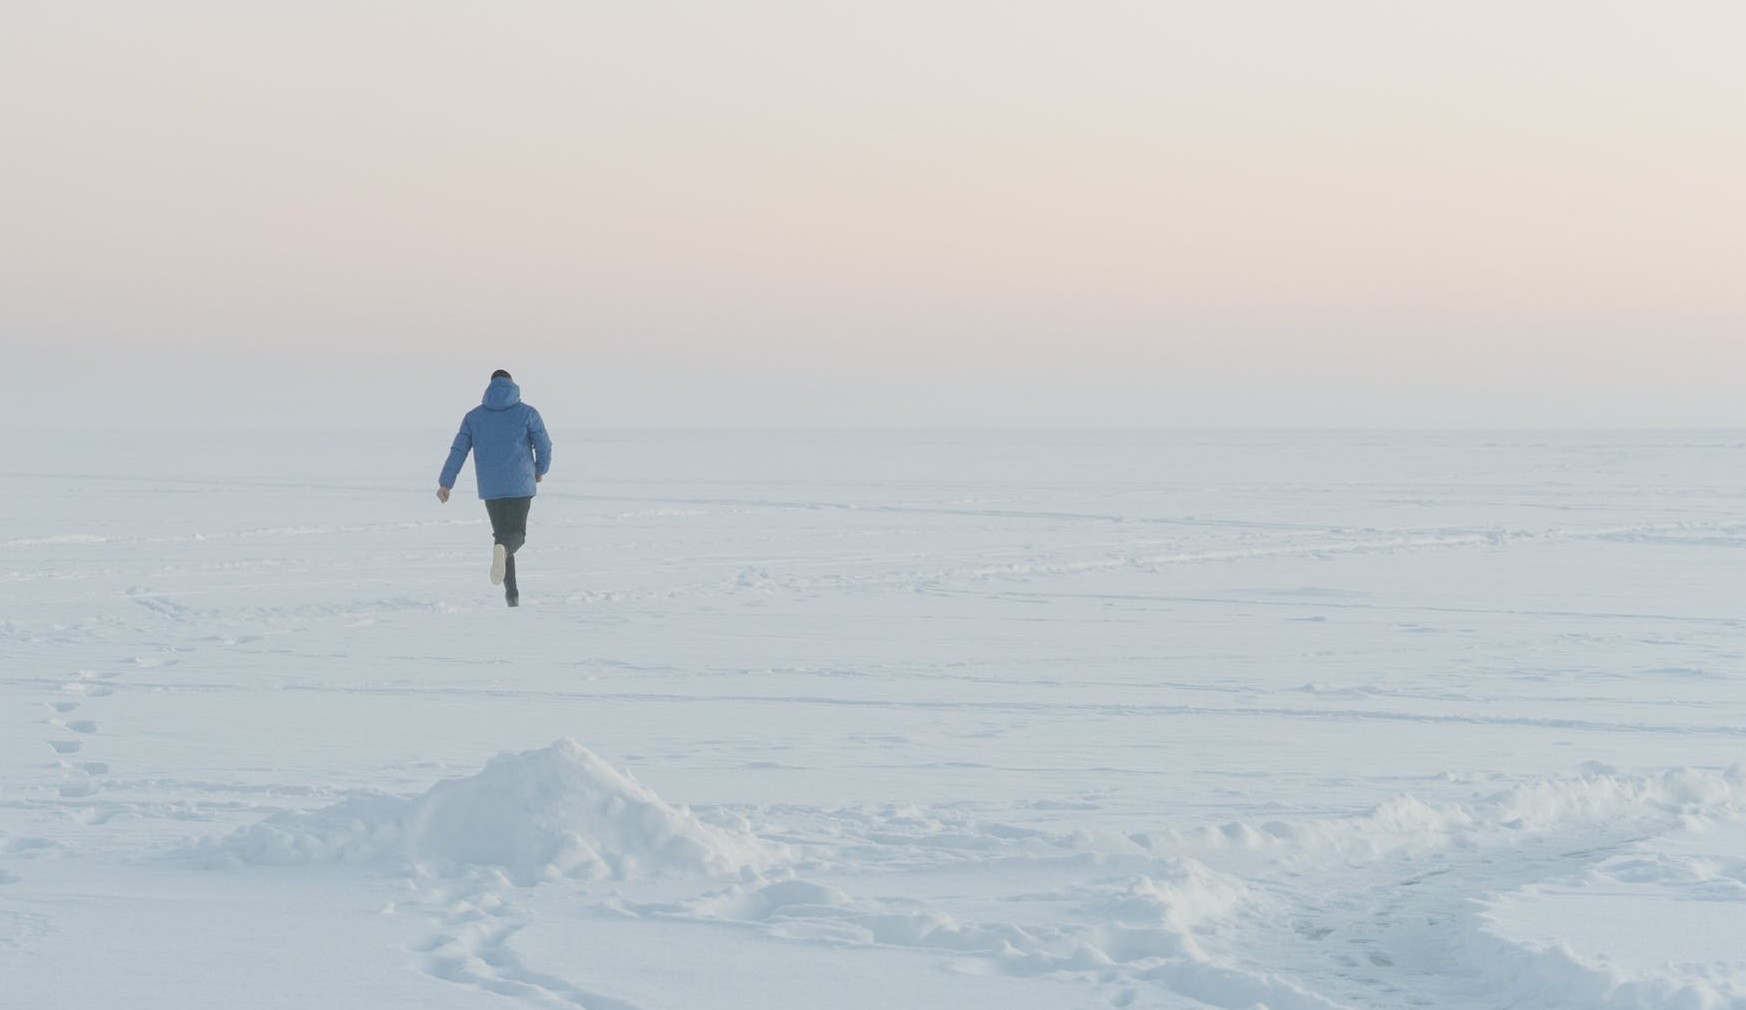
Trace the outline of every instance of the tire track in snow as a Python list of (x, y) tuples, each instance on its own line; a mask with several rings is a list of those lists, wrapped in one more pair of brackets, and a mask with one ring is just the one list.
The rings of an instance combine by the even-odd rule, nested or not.
[(1246, 606), (1293, 609), (1315, 609), (1348, 610), (1414, 614), (1424, 613), (1506, 617), (1543, 617), (1588, 620), (1627, 620), (1706, 624), (1734, 627), (1746, 625), (1746, 621), (1739, 618), (1632, 612), (1575, 611), (1481, 608), (1426, 604), (1398, 604), (1358, 601), (1330, 601), (1323, 599), (1261, 599), (1121, 593), (1012, 592), (995, 594), (962, 590), (939, 590), (949, 595), (1010, 598), (1040, 597), (1047, 599), (1064, 599), (1172, 603), (1189, 603), (1224, 606)]
[[(392, 686), (342, 686), (306, 683), (284, 685), (283, 690), (325, 693), (426, 696), (448, 694), (473, 697), (523, 698), (597, 703), (607, 701), (719, 705), (738, 703), (764, 705), (805, 705), (829, 707), (963, 711), (1058, 713), (1068, 712), (1109, 716), (1232, 717), (1260, 717), (1340, 722), (1363, 721), (1517, 727), (1611, 733), (1623, 732), (1746, 738), (1746, 725), (1689, 725), (1658, 723), (1627, 723), (1565, 718), (1449, 713), (1421, 713), (1358, 709), (1306, 709), (1271, 706), (1204, 706), (1152, 703), (1096, 703), (1053, 701), (1028, 702), (850, 698), (813, 695), (782, 695), (620, 692), (605, 691), (589, 692), (487, 688)], [(247, 690), (242, 687), (213, 687), (217, 690)]]

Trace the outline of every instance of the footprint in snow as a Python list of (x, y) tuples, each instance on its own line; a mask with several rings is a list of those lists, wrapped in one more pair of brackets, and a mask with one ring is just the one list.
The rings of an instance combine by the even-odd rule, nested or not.
[(80, 703), (72, 701), (61, 701), (52, 703), (51, 706), (57, 713), (65, 714), (69, 713), (80, 707)]
[(66, 724), (65, 728), (72, 732), (84, 734), (94, 734), (98, 732), (98, 725), (94, 720), (86, 719), (81, 719)]
[(78, 767), (88, 775), (97, 776), (108, 774), (110, 769), (108, 763), (100, 761), (82, 762)]
[(77, 753), (83, 746), (82, 742), (74, 740), (50, 740), (49, 744), (57, 754), (70, 754)]

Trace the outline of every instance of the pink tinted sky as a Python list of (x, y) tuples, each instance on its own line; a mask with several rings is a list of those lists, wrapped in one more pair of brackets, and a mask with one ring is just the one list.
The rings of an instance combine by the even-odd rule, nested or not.
[(361, 0), (288, 4), (95, 2), (11, 4), (0, 49), (0, 337), (8, 364), (0, 415), (21, 422), (448, 425), (492, 367), (511, 367), (546, 411), (570, 425), (820, 424), (1451, 425), (1746, 425), (1746, 186), (1746, 5), (1729, 2), (1162, 2), (1155, 0), (676, 4), (516, 0), (495, 4)]

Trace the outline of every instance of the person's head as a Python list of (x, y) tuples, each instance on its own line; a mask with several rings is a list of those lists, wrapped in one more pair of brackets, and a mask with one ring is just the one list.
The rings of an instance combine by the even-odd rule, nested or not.
[(512, 379), (511, 375), (507, 370), (501, 369), (497, 369), (492, 374), (490, 378), (494, 380), (498, 378), (508, 379)]

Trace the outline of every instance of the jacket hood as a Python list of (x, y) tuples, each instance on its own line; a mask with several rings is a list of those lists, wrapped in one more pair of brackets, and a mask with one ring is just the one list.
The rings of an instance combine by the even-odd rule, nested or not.
[(482, 399), (482, 403), (485, 408), (493, 410), (505, 410), (520, 403), (520, 393), (519, 386), (508, 378), (499, 377), (491, 380)]

